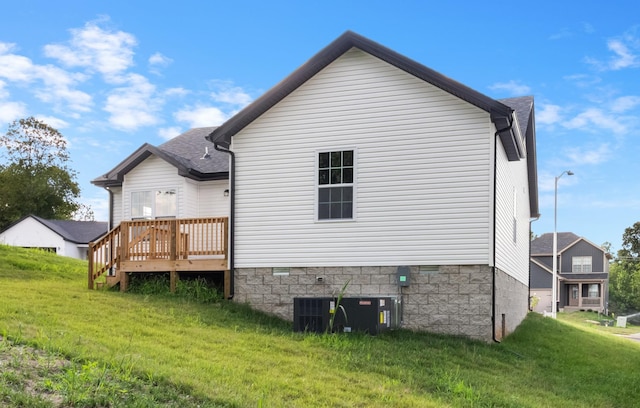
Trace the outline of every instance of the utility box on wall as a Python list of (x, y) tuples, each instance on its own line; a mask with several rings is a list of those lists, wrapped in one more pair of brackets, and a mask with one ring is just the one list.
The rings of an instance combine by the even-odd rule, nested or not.
[(306, 331), (319, 333), (328, 332), (332, 313), (336, 313), (332, 328), (334, 332), (364, 332), (373, 335), (399, 327), (401, 320), (401, 304), (398, 297), (350, 297), (342, 298), (338, 305), (338, 298), (294, 298), (294, 331)]
[(407, 266), (399, 266), (397, 270), (397, 280), (398, 286), (402, 287), (406, 287), (410, 286), (410, 268)]

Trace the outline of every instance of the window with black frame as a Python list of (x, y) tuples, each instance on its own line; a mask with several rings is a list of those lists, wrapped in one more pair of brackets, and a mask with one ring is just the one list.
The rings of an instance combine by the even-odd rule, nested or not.
[(354, 150), (320, 152), (318, 158), (318, 220), (353, 219), (354, 187)]

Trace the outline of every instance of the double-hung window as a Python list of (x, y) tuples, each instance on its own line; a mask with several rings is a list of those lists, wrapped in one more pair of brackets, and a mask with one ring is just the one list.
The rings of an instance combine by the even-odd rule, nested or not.
[(572, 259), (572, 273), (592, 273), (592, 256), (573, 256)]
[(318, 187), (317, 216), (318, 220), (325, 220), (354, 219), (354, 189), (355, 165), (354, 150), (343, 150), (341, 151), (326, 151), (318, 153)]

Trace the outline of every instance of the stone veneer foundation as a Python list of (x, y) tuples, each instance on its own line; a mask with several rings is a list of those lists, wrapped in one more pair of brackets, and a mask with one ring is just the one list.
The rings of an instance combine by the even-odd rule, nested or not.
[(488, 341), (501, 338), (515, 329), (526, 315), (528, 308), (528, 287), (496, 268), (496, 294), (496, 325), (492, 324), (493, 277), (492, 268), (486, 265), (448, 265), (436, 267), (410, 267), (410, 286), (400, 288), (397, 284), (397, 267), (323, 267), (287, 268), (288, 276), (281, 270), (274, 276), (274, 268), (241, 268), (235, 270), (235, 301), (248, 303), (255, 308), (293, 321), (293, 297), (319, 297), (336, 296), (345, 283), (349, 281), (345, 296), (401, 296), (403, 309), (402, 328), (465, 336)]

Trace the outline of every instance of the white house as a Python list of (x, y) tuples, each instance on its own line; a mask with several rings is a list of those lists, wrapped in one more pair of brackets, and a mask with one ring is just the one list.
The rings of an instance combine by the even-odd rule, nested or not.
[[(403, 326), (496, 341), (514, 329), (527, 314), (528, 302), (530, 218), (538, 216), (534, 107), (532, 97), (495, 100), (357, 34), (348, 31), (258, 99), (207, 136), (218, 150), (229, 151), (231, 202), (229, 265), (234, 299), (291, 320), (293, 316), (293, 297), (333, 296), (348, 281), (347, 296), (400, 296), (403, 304)], [(408, 266), (411, 279), (398, 283), (397, 272)]]
[(8, 245), (29, 248), (35, 248), (50, 251), (60, 255), (86, 260), (87, 256), (88, 243), (104, 235), (107, 231), (107, 222), (62, 220), (48, 220), (30, 214), (15, 222), (0, 232), (0, 243)]

